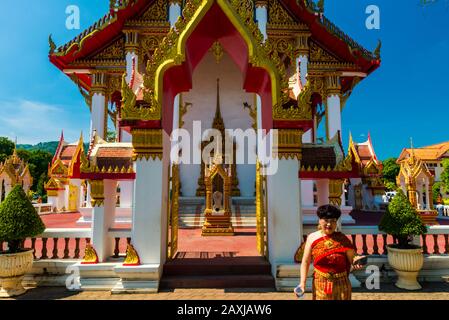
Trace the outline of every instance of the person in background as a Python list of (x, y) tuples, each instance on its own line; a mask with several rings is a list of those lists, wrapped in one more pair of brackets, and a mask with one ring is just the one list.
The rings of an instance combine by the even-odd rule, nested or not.
[(337, 222), (341, 215), (341, 211), (337, 207), (330, 205), (325, 205), (318, 208), (317, 213), (319, 220), (319, 230), (309, 235), (303, 246), (300, 285), (294, 290), (299, 298), (306, 290), (306, 281), (311, 261), (314, 265), (313, 285), (312, 286), (313, 300), (351, 300), (352, 290), (351, 284), (349, 278), (349, 273), (353, 270), (358, 270), (363, 268), (362, 261), (366, 261), (366, 257), (356, 257), (356, 251), (354, 246), (350, 240), (341, 232), (336, 232)]

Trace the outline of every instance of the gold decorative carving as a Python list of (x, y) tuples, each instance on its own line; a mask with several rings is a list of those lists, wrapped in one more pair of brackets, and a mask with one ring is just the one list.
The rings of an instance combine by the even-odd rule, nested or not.
[(330, 74), (326, 74), (326, 91), (327, 95), (325, 97), (333, 95), (339, 95), (341, 94), (341, 90), (340, 79), (339, 73), (328, 73)]
[(341, 62), (338, 59), (333, 56), (327, 51), (321, 47), (315, 42), (314, 41), (310, 41), (310, 62), (332, 62), (337, 63)]
[(140, 42), (140, 46), (141, 48), (143, 53), (150, 57), (160, 44), (164, 36), (165, 35), (146, 35), (141, 37)]
[(329, 182), (329, 202), (330, 204), (335, 206), (340, 207), (342, 203), (342, 199), (341, 198), (343, 193), (343, 189), (344, 179), (330, 179)]
[(180, 94), (179, 111), (179, 128), (181, 128), (183, 127), (185, 123), (184, 124), (183, 118), (188, 111), (189, 107), (192, 107), (193, 105), (192, 103), (186, 102), (184, 104), (183, 100), (183, 96), (184, 95)]
[(154, 99), (154, 103), (150, 106), (145, 104), (138, 106), (136, 104), (137, 97), (130, 87), (126, 81), (126, 72), (122, 78), (122, 102), (121, 115), (122, 119), (131, 120), (160, 120), (161, 116), (161, 108), (159, 104)]
[(84, 257), (82, 262), (80, 263), (83, 264), (97, 264), (99, 261), (97, 253), (92, 244), (88, 243), (86, 245)]
[(126, 266), (136, 266), (141, 264), (139, 256), (137, 252), (134, 247), (130, 244), (128, 244), (126, 252), (126, 256), (123, 265)]
[(103, 50), (97, 54), (89, 58), (92, 59), (101, 60), (108, 59), (121, 60), (125, 58), (125, 40), (122, 36), (121, 38), (117, 40)]
[(172, 169), (172, 194), (170, 216), (170, 227), (171, 225), (170, 233), (170, 237), (169, 250), (168, 255), (170, 259), (173, 259), (178, 249), (178, 240), (179, 218), (179, 203), (180, 189), (179, 164), (173, 164)]
[(212, 54), (213, 53), (217, 64), (219, 64), (224, 54), (224, 50), (220, 43), (217, 40), (212, 46), (210, 50), (211, 50)]
[(268, 0), (268, 14), (269, 20), (266, 28), (275, 29), (297, 29), (299, 25), (292, 17), (284, 8), (281, 3), (277, 0)]
[(106, 81), (107, 75), (105, 72), (95, 71), (92, 74), (92, 81), (91, 92), (90, 92), (92, 95), (96, 93), (103, 94), (107, 93), (106, 92), (106, 85), (107, 85)]
[(265, 210), (265, 202), (264, 185), (266, 181), (266, 176), (262, 175), (262, 169), (260, 161), (257, 161), (256, 164), (256, 227), (257, 231), (256, 235), (257, 241), (257, 248), (260, 255), (265, 256), (267, 252), (265, 242), (265, 219), (266, 215)]
[(158, 159), (162, 161), (163, 151), (163, 142), (162, 129), (132, 129), (132, 142), (134, 150), (133, 151), (133, 159), (134, 161), (138, 159), (140, 160), (144, 158), (148, 161), (150, 158), (154, 160)]
[(92, 207), (99, 207), (104, 205), (104, 199), (105, 201), (104, 192), (104, 181), (102, 180), (89, 180), (89, 182), (91, 186), (91, 203)]
[(156, 0), (152, 6), (143, 14), (141, 18), (146, 20), (155, 21), (167, 21), (168, 15), (168, 10), (167, 1), (163, 0)]
[(137, 52), (139, 47), (139, 43), (138, 40), (139, 36), (138, 32), (137, 32), (133, 30), (126, 30), (124, 31), (125, 37), (125, 48), (127, 52)]
[(303, 131), (296, 129), (277, 129), (274, 134), (277, 136), (277, 145), (274, 146), (274, 155), (281, 159), (285, 158), (286, 159), (294, 159), (301, 160), (302, 151), (302, 139)]

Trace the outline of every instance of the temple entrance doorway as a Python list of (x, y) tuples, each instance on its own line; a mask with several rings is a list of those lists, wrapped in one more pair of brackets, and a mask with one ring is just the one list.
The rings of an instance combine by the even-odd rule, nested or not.
[[(195, 134), (194, 126), (200, 124), (203, 134), (212, 129), (221, 133), (221, 148), (210, 150), (206, 162), (194, 163), (193, 158), (194, 148), (202, 154), (209, 143), (214, 142), (215, 136), (196, 145), (192, 143), (190, 152), (192, 163), (173, 165), (170, 179), (171, 197), (168, 228), (168, 257), (161, 282), (161, 288), (238, 287), (255, 287), (272, 288), (274, 284), (270, 264), (267, 259), (267, 227), (265, 200), (266, 181), (261, 177), (259, 166), (249, 160), (257, 158), (255, 145), (251, 146), (247, 139), (241, 140), (228, 136), (227, 129), (254, 130), (257, 126), (256, 95), (243, 90), (243, 76), (231, 58), (216, 41), (194, 72), (192, 90), (181, 94), (179, 101), (179, 128), (186, 130), (190, 137)], [(237, 151), (245, 153), (243, 163), (237, 161)], [(230, 140), (232, 147), (224, 147)], [(188, 150), (180, 150), (182, 154)]]

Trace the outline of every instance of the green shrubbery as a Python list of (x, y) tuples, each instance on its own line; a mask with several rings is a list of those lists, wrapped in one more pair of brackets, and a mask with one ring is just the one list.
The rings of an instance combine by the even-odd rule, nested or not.
[(392, 200), (383, 216), (378, 229), (394, 236), (398, 239), (398, 248), (404, 249), (414, 247), (409, 244), (414, 236), (425, 234), (427, 232), (427, 228), (423, 225), (422, 221), (414, 207), (411, 204), (401, 189)]
[(45, 226), (32, 204), (20, 185), (16, 185), (6, 198), (0, 205), (0, 240), (8, 242), (9, 252), (14, 253), (20, 252), (22, 249), (22, 242), (27, 238), (37, 236), (45, 231)]

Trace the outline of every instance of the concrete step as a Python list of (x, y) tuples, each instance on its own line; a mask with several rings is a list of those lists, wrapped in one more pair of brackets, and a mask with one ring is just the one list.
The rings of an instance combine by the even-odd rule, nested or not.
[(232, 258), (220, 257), (216, 257), (212, 259), (191, 258), (175, 259), (167, 262), (164, 266), (163, 272), (164, 276), (201, 276), (206, 275), (210, 276), (215, 275), (270, 275), (271, 269), (271, 265), (262, 257), (236, 257)]
[(275, 289), (275, 279), (270, 275), (209, 275), (205, 276), (163, 276), (160, 282), (160, 289), (195, 288), (215, 288), (219, 289), (224, 288), (252, 288)]

